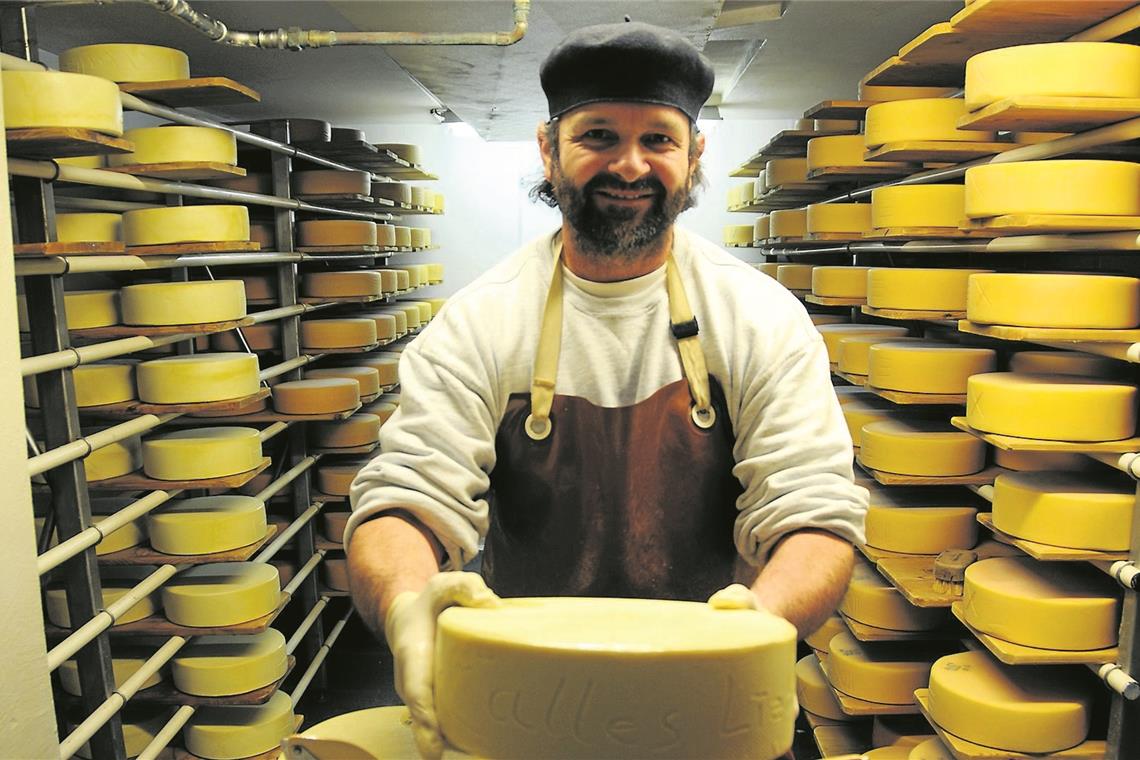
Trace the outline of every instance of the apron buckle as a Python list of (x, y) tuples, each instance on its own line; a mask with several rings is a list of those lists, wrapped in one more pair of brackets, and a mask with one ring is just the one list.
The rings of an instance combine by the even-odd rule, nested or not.
[(552, 430), (552, 424), (549, 417), (536, 418), (533, 413), (528, 415), (524, 423), (524, 429), (530, 439), (536, 441), (541, 441), (549, 437)]
[(711, 429), (715, 425), (716, 419), (716, 413), (714, 409), (711, 405), (700, 407), (693, 405), (691, 412), (691, 416), (694, 423), (698, 428), (705, 430)]

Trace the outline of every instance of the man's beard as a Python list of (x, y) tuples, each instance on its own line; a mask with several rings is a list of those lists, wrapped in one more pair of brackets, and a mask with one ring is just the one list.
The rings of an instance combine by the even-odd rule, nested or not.
[[(690, 198), (688, 184), (671, 195), (658, 179), (651, 177), (628, 184), (614, 174), (598, 174), (579, 189), (564, 175), (556, 164), (553, 171), (552, 189), (559, 206), (569, 223), (579, 248), (586, 255), (627, 260), (637, 259), (647, 251), (657, 247), (682, 211), (688, 207)], [(596, 192), (604, 189), (627, 191), (650, 191), (654, 193), (651, 204), (640, 220), (636, 221), (642, 209), (613, 206), (603, 207), (598, 204)]]

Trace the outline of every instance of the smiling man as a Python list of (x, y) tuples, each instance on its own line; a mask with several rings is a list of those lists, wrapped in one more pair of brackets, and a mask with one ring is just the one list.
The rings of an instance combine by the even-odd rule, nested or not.
[[(540, 71), (552, 118), (537, 131), (545, 178), (534, 194), (562, 211), (562, 227), (528, 244), (457, 294), (402, 356), (400, 409), (382, 429), (381, 454), (362, 469), (352, 488), (353, 513), (345, 534), (354, 600), (366, 622), (385, 633), (395, 656), (397, 688), (412, 712), (418, 747), (433, 757), (442, 749), (433, 709), (431, 678), (435, 617), (448, 604), (493, 605), (503, 596), (577, 595), (707, 600), (719, 607), (759, 606), (787, 618), (806, 636), (831, 613), (846, 587), (853, 560), (851, 542), (861, 541), (866, 492), (853, 484), (851, 443), (832, 389), (824, 345), (798, 300), (769, 278), (674, 223), (691, 201), (705, 144), (695, 120), (713, 85), (712, 67), (688, 41), (671, 31), (640, 23), (580, 28), (552, 50)], [(476, 556), (481, 539), (486, 543), (481, 576), (461, 569)]]

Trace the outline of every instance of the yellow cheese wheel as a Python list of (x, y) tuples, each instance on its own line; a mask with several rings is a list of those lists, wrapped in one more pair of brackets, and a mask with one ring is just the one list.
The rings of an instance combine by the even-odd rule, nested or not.
[(445, 198), (443, 194), (438, 192), (434, 194), (432, 209), (435, 214), (442, 214), (445, 209)]
[(378, 342), (374, 321), (370, 319), (351, 318), (308, 319), (301, 322), (300, 341), (303, 350), (312, 350), (354, 348), (369, 346)]
[(809, 171), (829, 167), (881, 169), (899, 168), (909, 166), (901, 162), (870, 162), (863, 160), (866, 149), (863, 136), (859, 134), (822, 137), (809, 140), (807, 144), (807, 166)]
[(796, 676), (797, 682), (796, 693), (798, 703), (801, 709), (818, 717), (847, 722), (855, 719), (843, 712), (821, 669), (818, 657), (814, 654), (809, 654), (798, 661), (796, 665)]
[(47, 71), (4, 71), (2, 75), (3, 109), (6, 129), (35, 128), (74, 128), (87, 129), (114, 136), (123, 135), (123, 118), (118, 86), (108, 80), (83, 74)]
[(861, 755), (854, 756), (862, 760), (908, 760), (913, 744), (901, 744), (897, 745), (882, 746), (868, 750)]
[(759, 242), (767, 239), (770, 235), (770, 218), (767, 214), (757, 218), (754, 223), (753, 236), (753, 242)]
[(326, 586), (332, 590), (349, 591), (349, 586), (347, 561), (344, 559), (326, 559), (323, 563), (323, 575)]
[(147, 515), (147, 525), (151, 544), (156, 551), (176, 555), (194, 555), (211, 554), (250, 545), (264, 538), (267, 530), (265, 506), (261, 499), (240, 495), (220, 495), (177, 500), (166, 504)]
[(955, 760), (954, 756), (944, 743), (939, 738), (935, 737), (924, 741), (914, 746), (911, 750), (907, 760)]
[(190, 79), (189, 57), (181, 50), (153, 45), (112, 43), (74, 47), (63, 51), (59, 57), (60, 70), (99, 77), (118, 83), (149, 82)]
[(188, 282), (148, 283), (127, 286), (121, 289), (120, 294), (123, 321), (129, 325), (172, 325), (210, 323), (241, 319), (246, 313), (244, 285), (241, 280), (205, 280)]
[(988, 270), (965, 269), (898, 268), (874, 268), (868, 271), (867, 305), (875, 308), (909, 310), (954, 311), (965, 311), (967, 306), (967, 282), (971, 275)]
[[(153, 653), (135, 648), (124, 651), (117, 648), (112, 661), (112, 671), (115, 688), (120, 688), (125, 681), (136, 673)], [(67, 660), (61, 664), (57, 671), (62, 689), (69, 694), (76, 696), (81, 696), (81, 686), (79, 678), (77, 660)], [(162, 671), (158, 670), (144, 681), (139, 690), (144, 690), (158, 684), (162, 681)]]
[(400, 355), (394, 352), (386, 351), (371, 354), (363, 359), (361, 363), (376, 370), (379, 375), (380, 384), (385, 387), (391, 387), (399, 384), (398, 370)]
[(379, 273), (372, 271), (348, 271), (344, 272), (319, 272), (307, 273), (302, 276), (302, 293), (309, 297), (337, 297), (380, 296), (382, 291), (382, 280)]
[(849, 630), (846, 624), (840, 616), (833, 614), (816, 630), (804, 638), (805, 643), (812, 647), (821, 658), (826, 658), (831, 640), (834, 636)]
[(398, 182), (387, 182), (373, 181), (371, 185), (370, 193), (372, 197), (390, 200), (396, 203), (411, 204), (411, 189), (408, 185)]
[(1140, 165), (1125, 161), (1061, 159), (1046, 161), (1030, 161), (994, 164), (967, 169), (965, 176), (965, 215), (970, 218), (982, 218), (1013, 214), (1140, 215)]
[(948, 394), (965, 394), (968, 377), (974, 374), (991, 372), (996, 369), (997, 355), (994, 349), (948, 345), (888, 343), (869, 347), (868, 383), (876, 388), (915, 393)]
[(72, 166), (80, 168), (93, 169), (103, 169), (106, 165), (104, 155), (95, 155), (93, 156), (80, 156), (61, 158), (55, 158), (56, 163), (65, 166)]
[(832, 324), (828, 325), (818, 325), (817, 329), (823, 338), (830, 362), (837, 363), (839, 359), (839, 343), (843, 338), (857, 336), (879, 336), (885, 339), (892, 337), (901, 337), (907, 335), (907, 329), (902, 326), (874, 324)]
[[(129, 523), (103, 537), (95, 547), (97, 556), (104, 556), (136, 546), (144, 542), (146, 538), (142, 521), (138, 520)], [(109, 515), (120, 510), (125, 504), (117, 500), (108, 504), (91, 503), (92, 515)], [(93, 522), (97, 526), (102, 523), (103, 519), (97, 519)]]
[(247, 303), (254, 301), (268, 301), (275, 302), (278, 298), (277, 279), (276, 275), (243, 273), (231, 273), (231, 276), (241, 280), (245, 291)]
[(280, 631), (271, 628), (261, 633), (248, 635), (223, 635), (198, 637), (182, 648), (171, 661), (171, 676), (176, 688), (187, 694), (211, 697), (243, 694), (268, 686), (284, 676), (287, 668), (286, 639)]
[(340, 378), (348, 378), (357, 381), (360, 397), (373, 396), (379, 393), (381, 385), (378, 370), (368, 366), (347, 366), (343, 367), (331, 367), (308, 370), (305, 374), (305, 379)]
[(297, 172), (292, 175), (293, 190), (298, 195), (349, 194), (368, 196), (371, 189), (371, 175), (366, 171), (328, 170), (310, 170)]
[(970, 377), (967, 386), (967, 421), (971, 427), (982, 431), (1026, 438), (1069, 441), (1111, 441), (1131, 437), (1136, 429), (1137, 388), (1131, 385), (1060, 375), (1023, 375), (1015, 373), (987, 373)]
[(748, 225), (728, 225), (723, 228), (723, 244), (729, 246), (735, 245), (742, 246), (752, 245), (754, 226), (750, 224)]
[(166, 583), (161, 590), (165, 616), (175, 624), (206, 628), (233, 625), (262, 617), (275, 610), (280, 601), (280, 584), (276, 567), (267, 563), (237, 562), (222, 562), (204, 565), (196, 565), (180, 573)]
[(419, 186), (413, 186), (410, 188), (411, 194), (411, 202), (413, 206), (420, 207), (422, 208), (424, 204), (424, 188)]
[(855, 698), (882, 704), (907, 705), (915, 703), (914, 691), (919, 688), (925, 688), (932, 664), (944, 651), (930, 644), (905, 642), (860, 643), (849, 633), (840, 633), (830, 641), (827, 663), (827, 674), (832, 685), (837, 690)]
[(858, 97), (859, 101), (879, 102), (925, 98), (941, 98), (954, 95), (958, 88), (952, 87), (915, 87), (868, 85), (860, 82), (858, 90)]
[(359, 470), (371, 460), (365, 459), (353, 459), (341, 461), (335, 464), (324, 464), (319, 467), (317, 473), (317, 487), (320, 492), (328, 495), (347, 496), (352, 482)]
[(443, 282), (444, 276), (444, 265), (441, 263), (432, 262), (424, 265), (428, 270), (428, 282), (431, 284), (438, 284)]
[(161, 245), (202, 242), (248, 241), (250, 236), (248, 210), (245, 206), (233, 205), (201, 205), (153, 208), (128, 211), (123, 214), (123, 232), (124, 240), (128, 246)]
[(930, 714), (933, 721), (947, 732), (971, 742), (1000, 750), (1031, 753), (1052, 753), (1073, 747), (1083, 742), (1088, 735), (1092, 696), (1082, 678), (1088, 675), (1064, 668), (1002, 665), (984, 651), (975, 650), (941, 657), (931, 668), (929, 684)]
[(414, 306), (418, 309), (420, 324), (426, 324), (432, 319), (432, 309), (431, 304), (426, 301), (420, 300), (399, 299), (399, 305), (404, 306)]
[(62, 213), (56, 215), (56, 239), (60, 242), (122, 242), (122, 215), (114, 213)]
[(1044, 452), (1016, 451), (1001, 449), (994, 447), (994, 463), (1006, 469), (1025, 472), (1058, 471), (1077, 471), (1093, 469), (1096, 465), (1094, 461), (1082, 454), (1066, 452)]
[(356, 315), (360, 318), (368, 319), (374, 321), (378, 341), (384, 342), (393, 340), (401, 334), (397, 331), (396, 316), (392, 314), (372, 312), (367, 312)]
[(431, 230), (427, 228), (414, 227), (410, 229), (411, 241), (412, 248), (421, 249), (426, 248), (431, 246)]
[(251, 222), (250, 227), (250, 241), (259, 243), (262, 250), (273, 251), (276, 247), (276, 234), (274, 225), (262, 222)]
[(168, 404), (200, 403), (240, 398), (256, 393), (260, 388), (258, 359), (255, 354), (230, 353), (206, 353), (156, 359), (140, 363), (136, 369), (139, 399), (147, 403)]
[(135, 144), (132, 152), (108, 155), (108, 165), (114, 167), (141, 164), (154, 164), (178, 162), (214, 162), (236, 166), (237, 160), (236, 138), (231, 132), (218, 128), (190, 126), (164, 126), (139, 128), (127, 130), (123, 137)]
[(138, 436), (134, 436), (121, 441), (112, 443), (94, 450), (83, 459), (86, 481), (91, 482), (104, 480), (128, 474), (143, 466), (142, 445)]
[(869, 423), (895, 419), (910, 419), (914, 414), (880, 399), (873, 399), (850, 401), (840, 406), (854, 446), (858, 447), (862, 446), (862, 429)]
[(342, 543), (345, 529), (349, 518), (351, 514), (350, 512), (323, 512), (324, 536), (335, 543)]
[(1019, 96), (1140, 98), (1140, 50), (1133, 45), (1105, 42), (1055, 42), (998, 48), (973, 55), (967, 60), (965, 76), (965, 104), (970, 111), (977, 110), (1002, 99)]
[(410, 287), (413, 289), (421, 287), (426, 283), (426, 270), (420, 265), (409, 265), (404, 268), (408, 271)]
[(407, 313), (402, 310), (398, 310), (393, 308), (389, 309), (385, 308), (363, 313), (359, 316), (363, 318), (373, 319), (379, 327), (379, 318), (386, 316), (390, 316), (394, 322), (395, 330), (393, 337), (397, 338), (402, 337), (407, 334), (409, 329)]
[(779, 283), (789, 289), (796, 290), (810, 291), (812, 286), (812, 275), (813, 265), (809, 264), (788, 263), (778, 265), (776, 272), (776, 278)]
[[(362, 411), (376, 416), (379, 418), (382, 426), (387, 421), (396, 410), (397, 406), (389, 401), (380, 399), (367, 405)], [(387, 396), (392, 394), (383, 394)]]
[(1097, 474), (1053, 471), (1001, 473), (994, 482), (993, 521), (998, 529), (1018, 538), (1045, 544), (1076, 549), (1119, 552), (1128, 550), (1135, 500), (1134, 486), (1130, 482)]
[(780, 264), (777, 262), (762, 262), (753, 264), (754, 268), (755, 268), (771, 278), (775, 279)]
[(976, 545), (978, 536), (977, 510), (971, 507), (896, 507), (872, 505), (868, 507), (865, 520), (866, 545), (883, 550), (908, 554), (935, 555), (949, 549), (969, 549)]
[(870, 231), (871, 204), (849, 203), (830, 203), (826, 204), (811, 204), (806, 209), (806, 232), (813, 233), (848, 234), (858, 236)]
[[(121, 315), (119, 291), (111, 289), (101, 290), (69, 291), (64, 296), (65, 319), (69, 329), (85, 329), (120, 324), (122, 320)], [(21, 293), (17, 298), (17, 317), (20, 331), (27, 332), (30, 328), (26, 298)]]
[(262, 458), (260, 437), (256, 429), (244, 427), (207, 427), (186, 429), (152, 436), (143, 441), (143, 469), (150, 478), (175, 481), (215, 478), (247, 472), (258, 466)]
[(992, 131), (957, 129), (957, 121), (966, 114), (964, 100), (954, 98), (918, 98), (877, 103), (867, 109), (865, 120), (865, 144), (869, 149), (892, 143), (914, 141), (970, 141), (985, 142), (995, 140), (996, 134)]
[(924, 185), (900, 185), (874, 189), (871, 195), (871, 224), (874, 229), (898, 229), (932, 227), (957, 228), (965, 218), (965, 189), (963, 185), (928, 184)]
[[(374, 145), (379, 149), (392, 152), (398, 157), (412, 164), (417, 164), (421, 163), (421, 154), (420, 147), (416, 144), (392, 143), (378, 143)], [(418, 190), (422, 188), (412, 188), (412, 190)]]
[(1140, 325), (1140, 278), (1086, 274), (1022, 273), (989, 273), (970, 276), (967, 291), (967, 320), (986, 324), (999, 324), (1033, 327), (1105, 329), (1130, 329)]
[(381, 423), (379, 417), (364, 412), (360, 412), (343, 421), (314, 423), (309, 429), (309, 441), (315, 448), (349, 448), (374, 444), (379, 440)]
[(1009, 363), (1009, 371), (1025, 374), (1058, 374), (1111, 379), (1125, 376), (1128, 369), (1126, 365), (1107, 357), (1067, 350), (1063, 351), (1020, 351), (1010, 356)]
[(209, 345), (210, 349), (220, 352), (235, 351), (244, 351), (245, 347), (238, 337), (239, 330), (250, 350), (255, 352), (279, 350), (281, 343), (280, 322), (268, 322), (260, 324), (250, 325), (229, 331), (210, 335)]
[(807, 179), (808, 166), (806, 157), (802, 158), (778, 158), (767, 161), (765, 168), (765, 181), (768, 188), (774, 188), (789, 184), (806, 183)]
[[(547, 598), (506, 600), (497, 608), (450, 608), (439, 615), (435, 669), (435, 695), (441, 730), (454, 747), (486, 757), (547, 757), (554, 746), (562, 758), (642, 757), (669, 741), (670, 754), (681, 757), (775, 759), (791, 748), (795, 715), (795, 632), (786, 621), (763, 612), (715, 610), (703, 603), (632, 599)], [(543, 732), (520, 731), (514, 722), (549, 727)], [(577, 714), (566, 705), (577, 704), (587, 698), (588, 710)], [(498, 720), (504, 704), (512, 711), (513, 721)], [(727, 716), (736, 716), (731, 731), (721, 729)], [(664, 728), (661, 719), (668, 714), (676, 733)], [(557, 740), (573, 729), (575, 742)]]
[(909, 603), (896, 588), (883, 578), (873, 566), (861, 561), (855, 564), (850, 582), (839, 607), (840, 612), (847, 617), (860, 623), (882, 629), (901, 631), (925, 631), (937, 628), (947, 621), (947, 611), (943, 608), (919, 608)]
[(925, 345), (931, 345), (922, 338), (900, 337), (883, 338), (877, 335), (853, 335), (844, 337), (839, 340), (837, 361), (838, 369), (845, 374), (867, 376), (869, 371), (870, 350), (872, 346), (886, 342), (919, 343)]
[(266, 703), (257, 705), (200, 706), (186, 726), (183, 733), (186, 747), (192, 754), (205, 760), (236, 760), (262, 754), (278, 748), (283, 738), (291, 734), (294, 728), (293, 706), (289, 695), (279, 691)]
[[(134, 400), (136, 395), (133, 364), (122, 362), (101, 362), (81, 365), (72, 369), (72, 376), (75, 389), (75, 403), (78, 408), (86, 408)], [(34, 376), (24, 377), (25, 401), (28, 406), (40, 407), (37, 387)]]
[(395, 227), (390, 224), (380, 223), (376, 225), (377, 241), (377, 245), (386, 248), (392, 248), (396, 247), (396, 236)]
[[(421, 326), (420, 317), (420, 309), (414, 306), (410, 306), (405, 303), (401, 302), (394, 305), (393, 310), (402, 311), (405, 315), (408, 327), (411, 331), (417, 329)], [(390, 351), (395, 349), (389, 349)]]
[(381, 289), (383, 294), (391, 294), (399, 291), (398, 282), (398, 277), (395, 270), (385, 269), (372, 270), (381, 277)]
[[(170, 719), (170, 714), (169, 710), (158, 708), (146, 708), (138, 710), (128, 710), (128, 714), (123, 716), (122, 729), (125, 753), (129, 757), (134, 757), (141, 754), (163, 728)], [(75, 756), (88, 760), (93, 757), (89, 743), (85, 743), (76, 751)], [(72, 729), (78, 727), (73, 725)]]
[[(118, 566), (102, 569), (100, 579), (102, 607), (106, 608), (125, 597), (132, 589), (153, 572), (154, 568), (145, 566)], [(54, 582), (46, 588), (44, 610), (49, 621), (62, 628), (72, 628), (72, 623), (67, 605), (67, 595), (64, 586)], [(158, 593), (154, 593), (146, 596), (132, 606), (114, 622), (113, 628), (151, 616), (159, 610), (160, 601)], [(79, 625), (86, 624), (85, 620), (79, 621)]]
[(404, 248), (411, 248), (411, 228), (404, 226), (395, 226), (395, 237), (397, 247)]
[(1012, 133), (1013, 142), (1019, 144), (1035, 144), (1043, 142), (1047, 142), (1069, 136), (1071, 133), (1059, 132), (1040, 132), (1025, 131)]
[(347, 411), (360, 405), (359, 383), (354, 379), (342, 377), (324, 377), (322, 378), (283, 382), (273, 386), (273, 399), (274, 407), (279, 413), (300, 415), (325, 414)]
[(760, 169), (754, 183), (754, 196), (758, 198), (762, 197), (767, 192), (768, 188), (766, 180), (766, 173), (764, 169)]
[(406, 292), (410, 287), (410, 277), (408, 269), (395, 269), (391, 271), (395, 273), (397, 280), (397, 292)]
[(377, 246), (377, 226), (375, 222), (360, 220), (310, 220), (297, 223), (298, 244), (302, 246), (314, 247), (363, 246)]
[(861, 461), (871, 469), (905, 475), (940, 477), (967, 475), (981, 471), (985, 466), (987, 444), (969, 434), (956, 430), (946, 422), (934, 420), (888, 420), (865, 424), (861, 432)]

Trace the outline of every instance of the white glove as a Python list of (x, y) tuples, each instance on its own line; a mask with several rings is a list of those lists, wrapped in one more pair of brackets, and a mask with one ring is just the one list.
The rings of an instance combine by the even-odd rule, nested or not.
[(394, 658), (396, 689), (411, 713), (415, 743), (421, 756), (433, 760), (442, 757), (443, 741), (435, 711), (433, 673), (437, 617), (445, 609), (452, 606), (485, 607), (497, 606), (499, 599), (485, 584), (481, 576), (470, 572), (443, 572), (432, 577), (421, 592), (402, 592), (392, 602), (385, 620), (385, 634)]
[(747, 587), (742, 584), (734, 583), (714, 593), (708, 600), (708, 604), (715, 609), (722, 610), (735, 610), (746, 609), (763, 610), (762, 606), (754, 593)]

